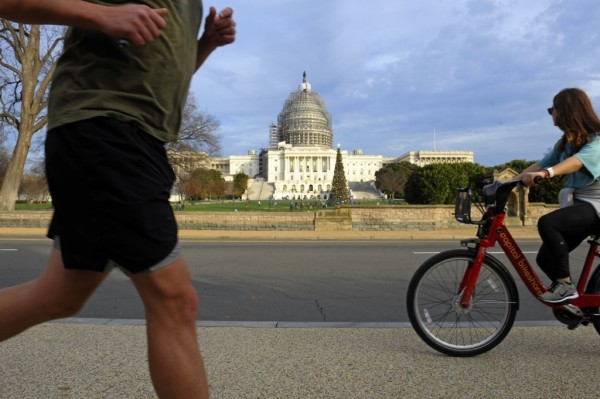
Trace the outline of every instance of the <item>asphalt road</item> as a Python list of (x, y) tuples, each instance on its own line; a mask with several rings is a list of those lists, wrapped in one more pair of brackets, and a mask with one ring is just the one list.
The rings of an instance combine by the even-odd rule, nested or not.
[[(407, 322), (405, 299), (407, 285), (416, 268), (433, 253), (460, 247), (456, 241), (293, 241), (286, 242), (253, 241), (201, 241), (185, 240), (183, 249), (202, 303), (198, 320), (213, 321), (346, 322)], [(50, 250), (50, 240), (3, 237), (0, 241), (0, 288), (32, 279), (40, 273)], [(142, 304), (127, 277), (119, 271), (114, 270), (78, 316), (83, 318), (144, 319)], [(521, 282), (517, 280), (521, 301), (517, 321), (539, 321), (554, 320), (550, 310), (536, 301), (525, 289)], [(522, 240), (522, 249), (532, 263), (540, 242)], [(584, 258), (585, 245), (571, 257), (575, 274)], [(503, 254), (495, 254), (502, 261), (507, 261)]]

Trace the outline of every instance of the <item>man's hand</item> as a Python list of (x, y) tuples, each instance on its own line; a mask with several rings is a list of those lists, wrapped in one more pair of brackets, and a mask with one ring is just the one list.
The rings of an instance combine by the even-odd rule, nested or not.
[(167, 9), (153, 9), (143, 5), (130, 4), (116, 7), (106, 7), (103, 16), (99, 21), (98, 25), (98, 29), (109, 36), (119, 39), (124, 39), (134, 45), (142, 46), (152, 41), (160, 35), (162, 29), (166, 26), (166, 22), (164, 18), (168, 13)]
[(229, 7), (224, 9), (217, 14), (215, 7), (210, 7), (210, 11), (205, 21), (205, 28), (201, 40), (205, 46), (210, 49), (214, 49), (234, 42), (236, 35), (236, 24), (233, 18), (233, 10)]
[(168, 14), (166, 9), (152, 9), (147, 6), (138, 4), (130, 4), (118, 6), (105, 6), (80, 0), (0, 0), (0, 18), (5, 18), (19, 23), (65, 25), (81, 28), (98, 30), (116, 39), (123, 39), (135, 45), (144, 45), (155, 39), (166, 25), (164, 17)]
[(234, 11), (228, 7), (217, 14), (215, 7), (210, 7), (209, 15), (206, 18), (204, 32), (198, 42), (198, 47), (196, 69), (200, 68), (212, 52), (217, 48), (234, 42), (236, 35), (236, 24), (232, 17)]

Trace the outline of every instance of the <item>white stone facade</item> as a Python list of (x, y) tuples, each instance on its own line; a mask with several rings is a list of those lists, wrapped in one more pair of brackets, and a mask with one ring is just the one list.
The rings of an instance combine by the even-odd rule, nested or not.
[[(274, 185), (273, 199), (304, 199), (323, 198), (331, 190), (337, 150), (314, 147), (295, 147), (282, 141), (277, 148), (266, 150), (264, 173), (265, 181)], [(348, 182), (363, 182), (375, 180), (375, 172), (382, 167), (382, 156), (349, 155), (346, 151), (341, 151), (345, 174)]]
[[(305, 75), (297, 91), (291, 93), (279, 115), (277, 124), (271, 124), (268, 131), (269, 147), (258, 153), (253, 150), (246, 155), (235, 155), (228, 158), (213, 158), (210, 167), (221, 172), (227, 181), (232, 181), (234, 175), (240, 172), (273, 186), (268, 196), (272, 199), (305, 199), (326, 198), (331, 188), (337, 151), (332, 148), (333, 136), (331, 117), (318, 93), (314, 92)], [(341, 150), (346, 179), (349, 184), (356, 183), (373, 182), (377, 171), (388, 164), (406, 161), (421, 166), (432, 163), (447, 162), (473, 162), (473, 153), (466, 151), (412, 151), (398, 158), (385, 158), (381, 155), (363, 155), (362, 150), (355, 150), (350, 153), (346, 150)]]

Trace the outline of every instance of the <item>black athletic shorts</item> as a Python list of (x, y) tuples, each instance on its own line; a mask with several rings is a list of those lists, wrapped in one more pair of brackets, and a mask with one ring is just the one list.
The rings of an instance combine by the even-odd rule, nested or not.
[(124, 123), (112, 118), (100, 117), (61, 126), (48, 132), (45, 145), (47, 178), (55, 212), (48, 231), (48, 237), (56, 240), (60, 248), (65, 268), (89, 270), (103, 272), (116, 265), (131, 274), (149, 271), (172, 262), (179, 256), (176, 221), (169, 200), (174, 174), (167, 158), (164, 143), (130, 124)]

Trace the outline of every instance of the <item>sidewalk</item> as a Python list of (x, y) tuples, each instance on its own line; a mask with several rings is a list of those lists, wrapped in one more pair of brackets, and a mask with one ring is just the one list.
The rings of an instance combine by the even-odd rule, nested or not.
[[(600, 389), (600, 382), (594, 375), (599, 356), (599, 338), (593, 327), (581, 327), (574, 331), (551, 327), (515, 327), (502, 344), (486, 354), (471, 358), (455, 358), (442, 355), (427, 347), (410, 328), (269, 328), (199, 327), (198, 332), (208, 374), (213, 399), (263, 398), (267, 399), (342, 398), (376, 399), (413, 398), (547, 398), (555, 397), (582, 398), (596, 397)], [(147, 370), (144, 325), (108, 325), (69, 323), (46, 323), (0, 345), (0, 398), (27, 399), (79, 398), (84, 399), (116, 398), (155, 398)], [(560, 365), (547, 366), (554, 359), (560, 359)]]

